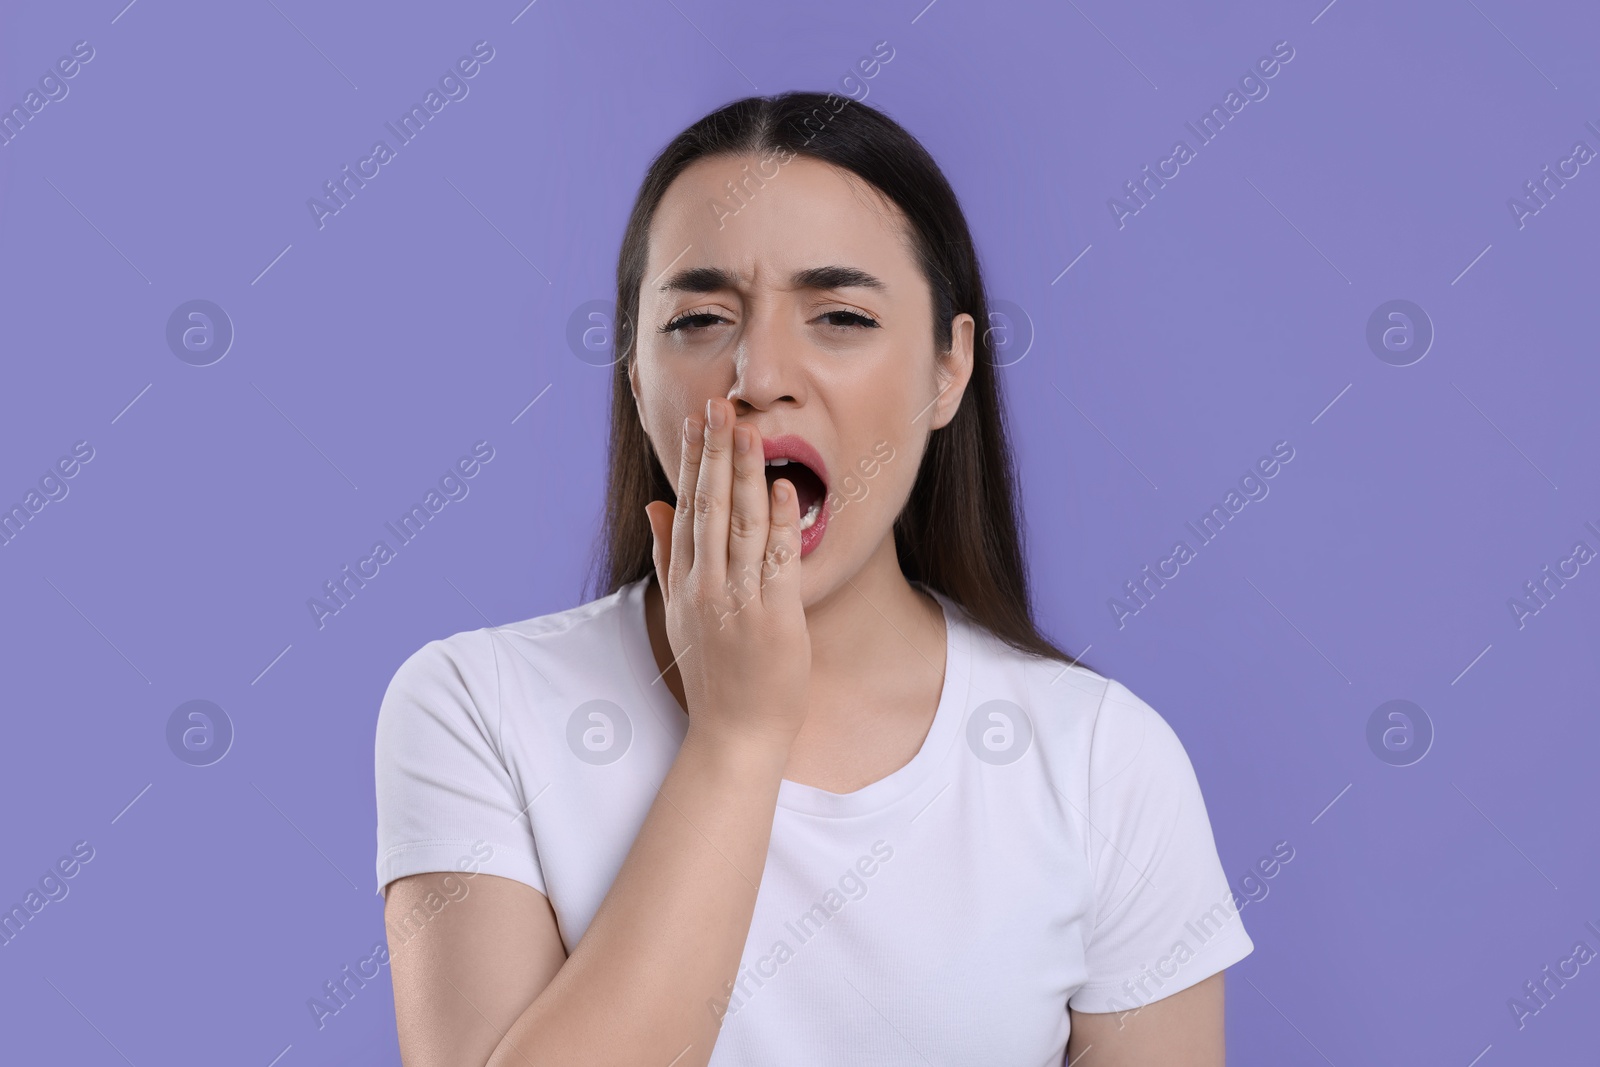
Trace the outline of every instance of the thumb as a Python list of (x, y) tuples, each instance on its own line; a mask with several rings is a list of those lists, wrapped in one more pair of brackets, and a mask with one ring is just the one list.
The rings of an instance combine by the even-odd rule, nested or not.
[(668, 577), (670, 573), (672, 540), (671, 533), (674, 511), (670, 505), (660, 501), (652, 501), (644, 507), (652, 536), (652, 557), (664, 603), (669, 595)]

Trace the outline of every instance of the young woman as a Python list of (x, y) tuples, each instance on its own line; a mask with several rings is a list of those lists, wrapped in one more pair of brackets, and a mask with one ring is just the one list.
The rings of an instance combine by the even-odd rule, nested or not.
[(1039, 634), (1033, 623), (978, 258), (955, 195), (924, 148), (880, 111), (833, 95), (791, 93), (737, 101), (694, 123), (663, 151), (646, 174), (622, 242), (601, 597), (571, 610), (431, 641), (402, 664), (384, 697), (377, 729), (378, 854), (401, 1048), (408, 1067), (926, 1064), (1214, 1067), (1223, 1063), (1222, 970), (1253, 950), (1219, 861), (1195, 773), (1171, 727), (1126, 687), (1079, 664)]

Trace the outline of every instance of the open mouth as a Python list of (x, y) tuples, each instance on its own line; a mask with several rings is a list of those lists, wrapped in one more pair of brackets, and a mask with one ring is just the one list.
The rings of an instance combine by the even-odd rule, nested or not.
[(821, 514), (826, 493), (826, 487), (821, 477), (808, 466), (798, 460), (778, 458), (767, 461), (765, 473), (769, 489), (780, 476), (789, 480), (796, 490), (801, 518), (799, 529), (804, 532), (812, 528)]

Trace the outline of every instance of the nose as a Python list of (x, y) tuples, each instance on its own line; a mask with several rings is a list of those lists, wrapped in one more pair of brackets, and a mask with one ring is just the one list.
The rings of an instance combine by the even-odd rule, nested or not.
[(747, 317), (745, 330), (735, 351), (734, 383), (728, 395), (738, 416), (754, 410), (765, 410), (784, 402), (799, 403), (804, 391), (803, 340), (792, 334), (778, 309), (770, 306)]

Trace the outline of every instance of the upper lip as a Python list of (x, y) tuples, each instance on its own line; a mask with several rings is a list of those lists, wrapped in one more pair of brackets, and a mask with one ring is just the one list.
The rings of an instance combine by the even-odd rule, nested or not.
[(787, 459), (804, 464), (820, 478), (825, 488), (829, 482), (826, 466), (818, 450), (802, 437), (795, 434), (783, 434), (771, 437), (763, 436), (764, 460)]

